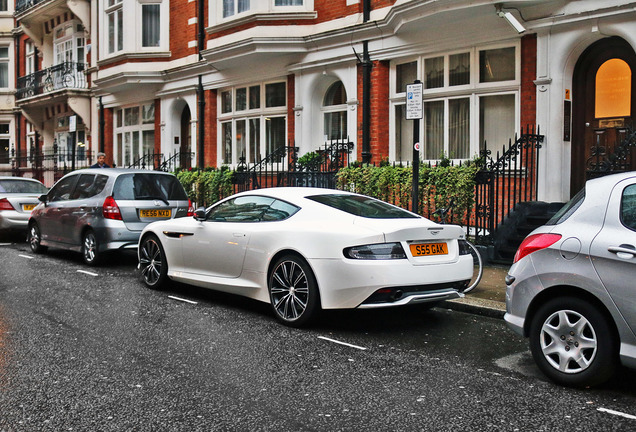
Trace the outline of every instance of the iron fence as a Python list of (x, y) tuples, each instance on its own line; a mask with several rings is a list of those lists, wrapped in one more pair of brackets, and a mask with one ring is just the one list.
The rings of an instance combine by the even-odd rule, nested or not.
[(48, 187), (52, 186), (58, 179), (75, 169), (86, 168), (93, 164), (96, 160), (94, 152), (81, 149), (77, 150), (74, 154), (66, 149), (63, 150), (54, 148), (49, 150), (34, 152), (25, 156), (12, 155), (9, 159), (6, 164), (0, 165), (0, 174), (20, 177), (29, 177), (37, 179), (43, 183)]
[(57, 90), (64, 89), (87, 89), (88, 85), (85, 73), (85, 63), (64, 62), (22, 77), (17, 78), (16, 95), (16, 99), (22, 99), (38, 95), (50, 93)]

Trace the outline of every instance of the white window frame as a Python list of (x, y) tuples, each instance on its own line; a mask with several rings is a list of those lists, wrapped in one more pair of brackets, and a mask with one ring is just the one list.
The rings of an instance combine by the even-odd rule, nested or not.
[[(11, 164), (11, 159), (12, 155), (11, 153), (13, 140), (11, 135), (12, 127), (12, 121), (7, 119), (0, 119), (0, 124), (3, 124), (7, 125), (7, 133), (0, 134), (0, 141), (6, 140), (6, 146), (7, 164)], [(4, 153), (4, 148), (3, 151)], [(1, 164), (4, 165), (6, 164)]]
[[(479, 155), (483, 143), (479, 143), (480, 98), (483, 96), (514, 95), (515, 99), (514, 129), (517, 133), (520, 119), (520, 108), (519, 104), (521, 87), (521, 49), (520, 42), (468, 47), (464, 49), (438, 53), (434, 53), (391, 61), (390, 74), (390, 108), (389, 117), (391, 127), (389, 137), (389, 152), (392, 160), (405, 163), (411, 161), (397, 159), (396, 122), (404, 119), (396, 119), (396, 106), (405, 104), (405, 91), (397, 91), (396, 87), (397, 71), (397, 65), (413, 62), (417, 62), (417, 78), (425, 83), (424, 68), (425, 60), (444, 56), (444, 87), (423, 89), (423, 103), (439, 100), (444, 100), (444, 138), (443, 147), (445, 155), (449, 157), (449, 100), (468, 97), (470, 105), (469, 125), (469, 136), (470, 142), (468, 158), (456, 158), (455, 161), (465, 160)], [(479, 83), (479, 52), (501, 48), (515, 48), (515, 76), (513, 80), (484, 83)], [(470, 52), (470, 80), (469, 84), (449, 86), (449, 59), (451, 55), (466, 53)], [(425, 122), (423, 118), (420, 122), (420, 136), (423, 144), (425, 138)], [(408, 120), (408, 127), (412, 127), (413, 120)], [(428, 161), (434, 161), (437, 159), (424, 159)]]
[(12, 49), (12, 44), (0, 44), (0, 48), (7, 48), (7, 53), (6, 57), (0, 57), (0, 63), (6, 64), (7, 69), (6, 73), (7, 77), (7, 81), (6, 85), (0, 85), (0, 89), (7, 89), (12, 87), (13, 73), (11, 65)]
[(238, 0), (234, 0), (235, 14), (223, 18), (223, 0), (217, 0), (209, 2), (209, 19), (212, 26), (231, 21), (239, 20), (252, 17), (258, 19), (261, 15), (263, 19), (276, 19), (278, 15), (281, 19), (285, 19), (289, 18), (289, 14), (310, 13), (314, 13), (314, 0), (303, 0), (303, 5), (293, 6), (275, 6), (275, 0), (250, 0), (250, 6), (249, 10), (241, 12), (237, 12)]
[[(252, 156), (249, 139), (245, 141), (245, 159), (248, 164), (259, 160), (267, 155), (267, 122), (274, 118), (278, 119), (284, 118), (285, 141), (284, 145), (287, 145), (287, 126), (288, 122), (287, 113), (288, 86), (285, 78), (257, 83), (249, 83), (219, 90), (217, 97), (218, 116), (217, 141), (218, 145), (217, 160), (217, 166), (226, 165), (234, 167), (238, 165), (242, 156), (239, 152), (236, 140), (237, 122), (245, 121), (245, 136), (250, 137), (250, 120), (259, 119), (259, 130), (258, 135), (260, 154)], [(266, 85), (271, 84), (281, 84), (285, 84), (285, 105), (274, 107), (266, 107)], [(232, 144), (232, 157), (230, 161), (224, 160), (223, 153), (224, 140), (223, 131), (223, 125), (231, 122)], [(251, 109), (249, 103), (249, 92), (254, 86), (259, 86), (260, 102), (259, 108)], [(236, 110), (236, 90), (246, 88), (246, 110)], [(226, 92), (231, 92), (232, 111), (223, 114), (222, 95)]]
[[(169, 42), (170, 38), (169, 29), (169, 21), (170, 17), (169, 2), (165, 0), (137, 0), (135, 11), (135, 20), (136, 36), (135, 50), (144, 52), (165, 51), (169, 50)], [(143, 7), (148, 5), (159, 5), (159, 13), (160, 37), (158, 46), (143, 46)]]
[[(122, 27), (125, 27), (124, 21), (126, 17), (124, 13), (124, 4), (123, 0), (109, 0), (104, 2), (104, 12), (102, 15), (104, 21), (103, 25), (104, 37), (103, 36), (105, 56), (115, 55), (125, 50), (125, 38), (123, 34), (124, 29), (119, 27), (118, 13), (122, 15)], [(113, 38), (113, 48), (111, 51), (110, 28), (109, 18), (111, 14), (115, 16), (114, 22), (115, 28)], [(117, 45), (121, 34), (122, 42), (121, 46)]]

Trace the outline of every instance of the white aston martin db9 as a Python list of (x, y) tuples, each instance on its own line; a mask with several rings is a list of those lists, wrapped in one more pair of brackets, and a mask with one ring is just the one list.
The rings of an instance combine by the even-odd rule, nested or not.
[(272, 188), (240, 193), (223, 200), (206, 209), (197, 210), (194, 216), (155, 222), (147, 226), (140, 237), (138, 251), (140, 280), (150, 288), (159, 288), (169, 279), (194, 285), (237, 294), (270, 303), (277, 319), (286, 325), (299, 326), (306, 324), (322, 309), (379, 308), (419, 303), (432, 303), (460, 297), (472, 275), (473, 263), (469, 249), (465, 246), (463, 229), (455, 225), (441, 225), (403, 209), (366, 196), (335, 190), (312, 188)]

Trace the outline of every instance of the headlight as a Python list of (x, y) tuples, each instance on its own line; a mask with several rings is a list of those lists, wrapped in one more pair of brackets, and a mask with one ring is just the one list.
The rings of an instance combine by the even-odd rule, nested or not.
[(375, 244), (356, 246), (344, 249), (344, 256), (351, 259), (374, 260), (406, 259), (406, 255), (400, 243), (386, 243), (382, 244)]

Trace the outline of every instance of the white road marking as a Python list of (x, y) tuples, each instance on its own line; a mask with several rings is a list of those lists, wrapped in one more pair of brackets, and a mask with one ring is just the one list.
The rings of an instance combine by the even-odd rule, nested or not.
[(29, 255), (19, 254), (19, 256), (25, 258), (29, 259), (33, 259), (34, 257)]
[(11, 243), (0, 243), (0, 246), (10, 246), (13, 244)]
[(597, 410), (601, 412), (605, 412), (606, 413), (623, 417), (629, 419), (636, 420), (636, 416), (613, 410), (605, 408), (598, 408)]
[(351, 344), (343, 342), (333, 339), (321, 336), (318, 336), (318, 338), (324, 340), (338, 344), (342, 345), (361, 350), (367, 350), (367, 348), (358, 346)]
[(91, 272), (84, 270), (80, 270), (82, 269), (76, 271), (79, 273), (81, 273), (96, 277), (97, 276), (99, 276), (99, 274), (92, 272)]
[(168, 298), (192, 304), (198, 304), (197, 302), (181, 298), (173, 296), (168, 296)]

